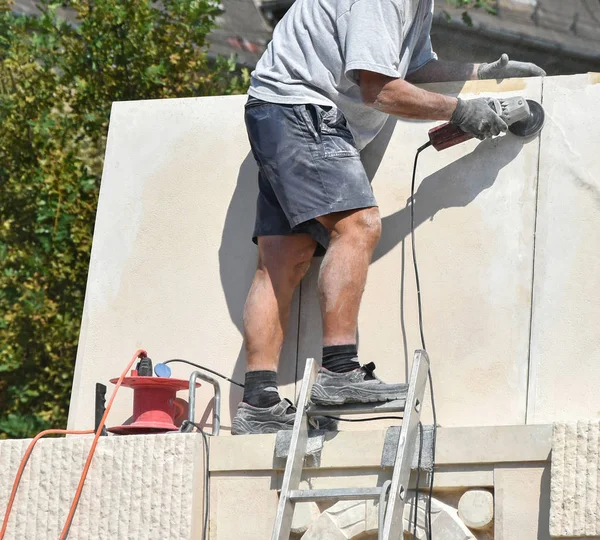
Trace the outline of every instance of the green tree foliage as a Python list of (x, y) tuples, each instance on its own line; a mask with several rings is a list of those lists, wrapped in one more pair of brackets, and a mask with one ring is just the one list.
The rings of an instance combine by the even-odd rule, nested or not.
[(65, 426), (82, 310), (99, 184), (110, 110), (112, 101), (239, 93), (247, 88), (248, 73), (237, 73), (234, 60), (210, 59), (206, 52), (206, 37), (214, 26), (218, 10), (215, 0), (163, 0), (160, 4), (144, 0), (65, 0), (59, 4), (40, 0), (38, 16), (15, 16), (8, 0), (0, 0), (0, 437), (29, 436), (43, 428)]
[[(497, 0), (446, 0), (446, 2), (449, 6), (457, 8), (464, 8), (465, 10), (462, 14), (462, 21), (469, 26), (472, 26), (473, 22), (469, 13), (469, 10), (475, 8), (475, 9), (482, 8), (488, 13), (495, 15), (497, 14)], [(451, 16), (446, 12), (444, 12), (447, 20), (451, 20)]]

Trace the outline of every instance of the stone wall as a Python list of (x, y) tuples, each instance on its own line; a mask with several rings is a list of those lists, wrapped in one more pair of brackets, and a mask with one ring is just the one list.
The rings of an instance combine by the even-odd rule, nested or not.
[[(552, 425), (474, 428), (439, 428), (432, 523), (434, 540), (550, 540), (549, 526), (550, 498), (550, 462)], [(257, 435), (242, 437), (221, 437), (211, 441), (211, 534), (217, 540), (238, 538), (241, 523), (248, 540), (269, 538), (273, 525), (277, 500), (276, 488), (280, 487), (284, 460), (272, 457), (276, 435)], [(339, 433), (325, 441), (318, 467), (304, 469), (300, 489), (323, 489), (345, 487), (371, 487), (382, 484), (391, 477), (391, 469), (381, 467), (381, 456), (385, 435), (384, 430), (370, 430), (362, 433), (352, 432)], [(296, 506), (292, 528), (294, 539), (310, 540), (323, 539), (376, 539), (378, 503), (361, 501), (337, 503), (303, 503)], [(405, 508), (405, 531), (414, 503), (414, 474), (408, 499), (412, 502)], [(421, 510), (418, 517), (418, 538), (424, 539)], [(233, 508), (237, 519), (230, 519)]]
[[(430, 148), (421, 158), (415, 211), (427, 341), (442, 426), (478, 426), (549, 422), (564, 418), (594, 416), (600, 408), (600, 345), (593, 321), (598, 320), (600, 204), (598, 175), (600, 127), (600, 75), (590, 75), (445, 84), (432, 88), (452, 95), (522, 95), (543, 102), (548, 116), (541, 138), (525, 141), (509, 136), (481, 143), (473, 141), (439, 153)], [(241, 380), (244, 372), (241, 321), (243, 305), (256, 262), (256, 247), (251, 243), (257, 175), (243, 125), (243, 96), (117, 103), (113, 106), (71, 403), (69, 428), (88, 428), (93, 425), (94, 384), (117, 376), (135, 349), (143, 346), (156, 362), (177, 356), (201, 363)], [(413, 153), (426, 139), (432, 122), (391, 120), (378, 139), (362, 153), (385, 222), (383, 237), (372, 264), (360, 321), (361, 358), (376, 362), (381, 376), (389, 380), (404, 380), (413, 350), (419, 346), (414, 279), (411, 261), (408, 200)], [(294, 301), (279, 377), (283, 396), (293, 398), (306, 356), (320, 356), (320, 323), (315, 295), (318, 258)], [(225, 435), (240, 397), (239, 389), (224, 384), (223, 428)], [(131, 414), (131, 393), (121, 390), (108, 425), (119, 425)], [(201, 389), (197, 419), (210, 424), (212, 390)], [(187, 378), (190, 369), (179, 366), (173, 374)]]
[[(550, 461), (552, 425), (475, 428), (439, 428), (432, 522), (435, 540), (549, 539)], [(201, 540), (204, 511), (204, 454), (201, 434), (168, 434), (101, 437), (68, 538), (80, 540)], [(271, 536), (285, 460), (275, 456), (275, 435), (210, 438), (210, 540), (263, 540)], [(42, 440), (37, 445), (27, 465), (8, 525), (6, 540), (54, 540), (59, 537), (91, 443), (91, 436), (75, 436), (64, 439)], [(380, 465), (385, 436), (384, 429), (361, 432), (341, 432), (328, 438), (320, 454), (319, 466), (304, 470), (300, 488), (369, 487), (380, 485), (391, 476), (391, 469)], [(298, 505), (293, 522), (293, 539), (312, 540), (362, 538), (376, 538), (378, 504), (357, 501), (349, 503)], [(0, 508), (4, 508), (22, 455), (29, 441), (0, 441)], [(419, 497), (418, 538), (424, 539), (424, 498)], [(414, 474), (405, 515), (406, 530), (414, 503)]]

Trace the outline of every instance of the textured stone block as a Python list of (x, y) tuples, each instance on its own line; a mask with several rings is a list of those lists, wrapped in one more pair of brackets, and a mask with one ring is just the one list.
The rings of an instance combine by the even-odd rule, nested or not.
[[(140, 436), (102, 437), (98, 444), (70, 532), (70, 538), (81, 540), (163, 540), (167, 538), (190, 540), (201, 537), (203, 494), (203, 450), (201, 434), (171, 434)], [(38, 442), (27, 465), (10, 517), (5, 540), (56, 540), (60, 535), (92, 440), (90, 436), (75, 436), (64, 439), (48, 439)], [(29, 440), (0, 441), (0, 508), (5, 508), (16, 472)]]
[(600, 468), (599, 450), (600, 444), (600, 422), (596, 421), (582, 422), (575, 423), (557, 423), (554, 427), (552, 453), (550, 531), (553, 536), (566, 537), (591, 537), (600, 536), (600, 497), (598, 491), (598, 480)]
[[(411, 467), (414, 470), (419, 469), (429, 471), (433, 470), (433, 425), (422, 425), (423, 433), (423, 441), (420, 445), (420, 432), (417, 436), (417, 443), (413, 455)], [(392, 426), (386, 430), (386, 435), (383, 448), (381, 462), (382, 467), (394, 467), (401, 430), (401, 426)]]

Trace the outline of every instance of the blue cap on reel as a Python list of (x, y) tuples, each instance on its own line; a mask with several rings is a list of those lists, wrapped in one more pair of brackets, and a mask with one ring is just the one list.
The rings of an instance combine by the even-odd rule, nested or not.
[(169, 366), (163, 363), (159, 363), (155, 365), (154, 370), (155, 375), (158, 377), (168, 378), (171, 377), (172, 372)]

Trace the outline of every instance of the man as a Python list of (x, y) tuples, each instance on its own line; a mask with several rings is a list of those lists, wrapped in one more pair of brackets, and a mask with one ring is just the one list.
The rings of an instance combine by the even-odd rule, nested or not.
[(495, 63), (475, 65), (440, 61), (432, 49), (430, 35), (433, 13), (433, 0), (297, 0), (275, 29), (273, 39), (253, 73), (245, 117), (251, 148), (259, 168), (259, 191), (254, 239), (259, 251), (258, 268), (247, 299), (244, 315), (245, 342), (248, 368), (243, 399), (232, 425), (233, 434), (273, 432), (293, 426), (294, 410), (290, 402), (279, 397), (275, 378), (294, 291), (309, 268), (313, 255), (325, 253), (318, 276), (323, 328), (323, 361), (310, 399), (322, 405), (393, 400), (400, 396), (405, 385), (384, 383), (373, 375), (374, 364), (359, 365), (356, 341), (359, 307), (371, 258), (382, 231), (377, 204), (358, 153), (379, 133), (389, 115), (416, 119), (450, 121), (482, 140), (507, 130), (505, 122), (482, 99), (463, 100), (425, 91), (411, 83), (546, 75), (544, 71), (531, 63), (511, 62), (505, 54)]

